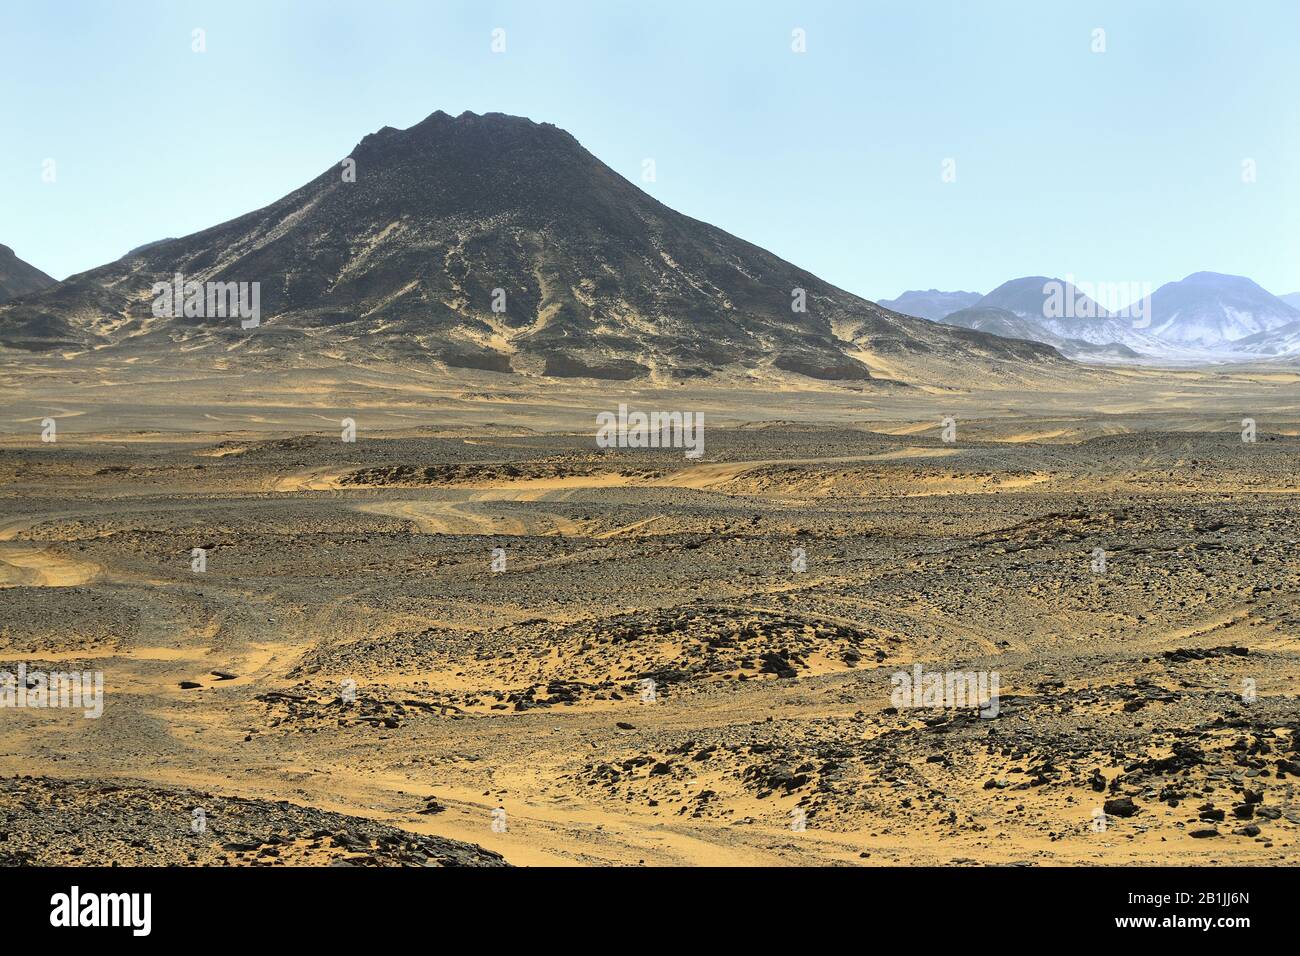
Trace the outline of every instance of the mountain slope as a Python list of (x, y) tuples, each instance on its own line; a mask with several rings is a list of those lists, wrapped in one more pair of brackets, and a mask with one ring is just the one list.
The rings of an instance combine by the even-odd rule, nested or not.
[(952, 313), (972, 306), (983, 297), (979, 293), (959, 291), (949, 292), (931, 289), (926, 291), (914, 290), (905, 291), (898, 298), (890, 300), (880, 300), (878, 304), (899, 313), (937, 321)]
[(1178, 345), (1202, 348), (1221, 349), (1248, 337), (1271, 331), (1300, 320), (1300, 311), (1268, 292), (1248, 278), (1209, 272), (1196, 272), (1181, 280), (1163, 285), (1151, 296), (1151, 325), (1147, 331), (1165, 341)]
[(1278, 297), (1280, 300), (1294, 308), (1300, 309), (1300, 292), (1292, 292), (1294, 293), (1285, 294)]
[(57, 281), (40, 270), (18, 258), (12, 249), (0, 243), (0, 303), (57, 285)]
[(942, 319), (942, 323), (983, 331), (1003, 337), (1036, 340), (1047, 334), (1034, 322), (1008, 310), (994, 307), (972, 307), (953, 312)]
[(1231, 346), (1234, 351), (1242, 355), (1268, 357), (1300, 355), (1300, 320), (1266, 331), (1253, 334), (1234, 341)]
[(1066, 338), (1055, 334), (1034, 321), (1004, 309), (988, 307), (974, 307), (952, 313), (942, 319), (943, 323), (977, 330), (1004, 337), (1039, 342), (1050, 345), (1069, 358), (1080, 360), (1132, 360), (1140, 357), (1131, 348), (1115, 342), (1097, 344), (1079, 339)]
[[(69, 344), (280, 360), (321, 352), (347, 357), (377, 353), (447, 367), (565, 377), (677, 379), (716, 373), (794, 375), (859, 382), (872, 376), (869, 356), (888, 356), (891, 368), (944, 378), (983, 374), (993, 362), (1015, 372), (1026, 364), (1062, 362), (1053, 349), (934, 325), (880, 308), (732, 235), (671, 210), (614, 172), (557, 127), (499, 114), (449, 116), (439, 112), (407, 130), (384, 128), (356, 145), (354, 183), (336, 166), (272, 205), (191, 236), (153, 243), (0, 313), (0, 343), (48, 349)], [(260, 283), (261, 325), (246, 331), (232, 317), (154, 317), (152, 287), (177, 273), (189, 280)], [(806, 296), (806, 312), (792, 309), (798, 289)]]

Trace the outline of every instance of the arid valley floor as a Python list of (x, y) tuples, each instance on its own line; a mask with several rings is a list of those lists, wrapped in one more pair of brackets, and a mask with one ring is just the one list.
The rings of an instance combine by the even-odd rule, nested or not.
[[(1290, 369), (1091, 371), (1082, 382), (1032, 390), (638, 388), (634, 383), (501, 385), (502, 376), (442, 389), (409, 369), (332, 377), (317, 369), (212, 378), (32, 359), (5, 365), (0, 402), (0, 667), (103, 671), (106, 704), (99, 720), (61, 709), (0, 711), (0, 863), (108, 863), (807, 864), (1287, 864), (1300, 856), (1300, 551), (1300, 375)], [(618, 405), (705, 413), (705, 453), (595, 447), (594, 413)], [(1000, 713), (891, 707), (891, 675), (920, 663), (928, 670), (998, 672)], [(57, 442), (39, 440), (44, 417), (57, 420)], [(356, 443), (340, 440), (342, 418), (356, 419)], [(1241, 440), (1244, 417), (1257, 421), (1257, 442)], [(956, 419), (956, 441), (941, 440), (943, 417)], [(205, 810), (206, 830), (191, 832), (192, 809)], [(194, 548), (206, 552), (206, 571), (190, 569)]]

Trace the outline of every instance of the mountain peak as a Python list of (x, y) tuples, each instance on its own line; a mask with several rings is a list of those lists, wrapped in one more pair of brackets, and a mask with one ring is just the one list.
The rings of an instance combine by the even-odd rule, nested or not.
[(406, 140), (426, 140), (430, 138), (464, 134), (472, 132), (491, 135), (536, 134), (556, 135), (568, 141), (577, 142), (571, 135), (553, 124), (535, 121), (527, 117), (497, 112), (477, 113), (467, 110), (456, 116), (439, 109), (409, 127), (401, 128), (386, 126), (363, 138), (363, 143), (368, 140), (396, 138)]
[(0, 303), (37, 292), (58, 284), (56, 280), (19, 258), (11, 247), (0, 243)]
[(1253, 280), (1244, 276), (1206, 271), (1200, 271), (1190, 274), (1180, 281), (1187, 284), (1223, 288), (1235, 287), (1257, 289), (1263, 289)]
[[(1064, 316), (1074, 319), (1086, 319), (1105, 318), (1108, 314), (1107, 310), (1070, 283), (1062, 279), (1043, 276), (1028, 276), (1006, 281), (978, 301), (978, 306), (1004, 309), (1017, 315), (1037, 321)], [(1059, 305), (1069, 306), (1063, 310), (1057, 309)]]

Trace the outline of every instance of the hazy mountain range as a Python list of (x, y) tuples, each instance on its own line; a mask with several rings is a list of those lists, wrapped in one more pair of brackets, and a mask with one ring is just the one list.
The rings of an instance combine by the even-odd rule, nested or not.
[[(406, 131), (384, 127), (304, 186), (263, 209), (189, 236), (146, 244), (121, 258), (0, 308), (0, 344), (31, 350), (109, 349), (109, 354), (154, 349), (199, 356), (218, 352), (224, 360), (328, 355), (412, 358), (437, 366), (545, 376), (675, 380), (719, 374), (795, 375), (834, 381), (866, 381), (883, 365), (909, 379), (956, 380), (972, 374), (1018, 374), (1028, 366), (1065, 364), (1055, 349), (901, 315), (826, 283), (806, 270), (708, 224), (674, 212), (604, 164), (561, 129), (515, 116), (435, 113)], [(227, 316), (155, 316), (153, 286), (179, 273), (190, 281), (260, 283), (261, 325), (248, 331)]]
[(972, 303), (937, 317), (935, 305), (964, 302), (972, 293), (907, 292), (894, 301), (902, 311), (944, 323), (1043, 342), (1076, 359), (1208, 361), (1259, 358), (1300, 354), (1300, 310), (1285, 297), (1274, 296), (1246, 277), (1199, 271), (1179, 281), (1167, 283), (1133, 303), (1125, 302), (1112, 313), (1067, 280), (1038, 276), (1010, 280)]
[(944, 292), (932, 289), (924, 291), (907, 291), (896, 299), (879, 301), (879, 305), (900, 313), (937, 321), (953, 313), (974, 305), (983, 297), (980, 293), (970, 292)]

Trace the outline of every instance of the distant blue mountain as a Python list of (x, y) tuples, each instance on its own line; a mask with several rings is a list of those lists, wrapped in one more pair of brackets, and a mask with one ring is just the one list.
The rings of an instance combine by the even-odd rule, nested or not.
[(881, 300), (877, 303), (882, 307), (904, 314), (937, 321), (954, 312), (968, 308), (983, 297), (979, 293), (959, 291), (948, 292), (931, 289), (925, 291), (909, 290), (892, 300)]

